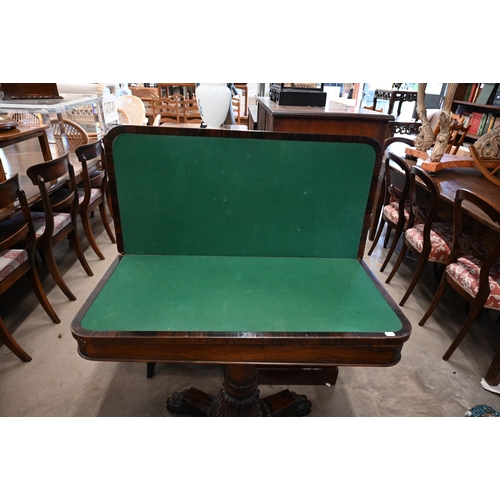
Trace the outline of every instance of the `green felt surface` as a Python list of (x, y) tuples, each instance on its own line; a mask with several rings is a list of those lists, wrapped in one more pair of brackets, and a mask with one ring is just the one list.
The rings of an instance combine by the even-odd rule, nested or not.
[(372, 146), (361, 143), (327, 142), (136, 134), (124, 133), (117, 136), (113, 144), (113, 157), (125, 254), (323, 257), (353, 258), (357, 256), (376, 154)]
[(311, 332), (362, 332), (399, 331), (402, 325), (399, 319), (387, 303), (357, 259), (265, 258), (251, 257), (169, 256), (148, 256), (132, 255), (124, 256), (82, 320), (82, 326), (89, 330), (162, 331)]

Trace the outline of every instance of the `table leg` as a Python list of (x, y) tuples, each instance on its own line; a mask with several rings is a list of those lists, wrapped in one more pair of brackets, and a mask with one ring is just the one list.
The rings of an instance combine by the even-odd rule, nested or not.
[(257, 367), (253, 365), (226, 365), (223, 387), (220, 398), (215, 398), (208, 394), (193, 388), (180, 392), (174, 393), (167, 401), (167, 408), (171, 413), (186, 414), (197, 416), (227, 416), (234, 417), (239, 416), (243, 417), (264, 416), (301, 416), (309, 414), (311, 410), (311, 404), (305, 396), (296, 394), (288, 390), (283, 391), (263, 399), (259, 398)]
[(52, 156), (49, 143), (48, 140), (45, 130), (44, 130), (42, 134), (38, 136), (38, 138), (44, 161), (48, 161), (52, 160)]

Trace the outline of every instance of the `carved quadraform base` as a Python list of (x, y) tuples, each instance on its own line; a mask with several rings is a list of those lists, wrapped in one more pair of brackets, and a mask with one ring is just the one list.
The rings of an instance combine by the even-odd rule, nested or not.
[(241, 398), (235, 398), (229, 395), (223, 387), (221, 391), (221, 396), (216, 398), (195, 388), (191, 388), (181, 392), (177, 392), (167, 399), (167, 410), (172, 413), (196, 416), (241, 417), (284, 416), (304, 416), (310, 414), (312, 405), (305, 395), (298, 395), (293, 392), (286, 390), (265, 398), (260, 398), (258, 388), (252, 395)]

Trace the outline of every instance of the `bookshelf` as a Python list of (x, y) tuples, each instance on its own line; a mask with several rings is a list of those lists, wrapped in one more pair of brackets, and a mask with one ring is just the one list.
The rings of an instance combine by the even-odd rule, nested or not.
[(471, 122), (471, 126), (467, 135), (466, 140), (474, 141), (496, 126), (500, 125), (500, 83), (460, 83), (457, 88), (452, 106), (452, 113), (466, 117), (466, 123)]

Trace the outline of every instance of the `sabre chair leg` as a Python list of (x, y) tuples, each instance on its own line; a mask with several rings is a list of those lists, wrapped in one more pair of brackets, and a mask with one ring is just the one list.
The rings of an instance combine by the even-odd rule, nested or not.
[(82, 266), (86, 272), (88, 276), (93, 276), (93, 273), (86, 259), (81, 246), (79, 237), (78, 236), (76, 227), (68, 234), (68, 238), (71, 242), (73, 246), (75, 252)]
[(390, 282), (394, 276), (401, 264), (406, 254), (407, 248), (406, 242), (404, 242), (402, 248), (400, 252), (397, 260), (393, 267), (393, 268), (390, 274), (386, 280), (385, 283), (390, 283)]
[(106, 231), (112, 243), (116, 243), (116, 240), (110, 225), (109, 222), (106, 210), (104, 200), (99, 207), (101, 218)]
[(395, 232), (391, 246), (381, 267), (380, 271), (383, 272), (385, 269), (391, 258), (393, 253), (394, 253), (396, 247), (399, 239), (403, 231), (401, 227), (401, 229), (396, 228)]
[(386, 248), (387, 248), (392, 230), (392, 227), (388, 225), (386, 232), (386, 234), (384, 240), (383, 247)]
[(375, 238), (374, 239), (371, 247), (369, 251), (368, 250), (368, 255), (370, 256), (377, 245), (384, 227), (385, 223), (383, 217), (380, 221)]
[(481, 313), (483, 306), (482, 304), (473, 303), (470, 311), (468, 315), (464, 324), (463, 324), (456, 337), (444, 355), (442, 359), (447, 361), (453, 353), (461, 342), (480, 313)]
[(54, 323), (58, 324), (62, 321), (58, 317), (50, 303), (44, 291), (39, 277), (38, 272), (35, 267), (28, 271), (28, 277), (34, 292), (38, 300), (47, 314)]
[(485, 377), (486, 382), (491, 386), (496, 386), (500, 384), (500, 346), (496, 352), (487, 373)]
[(398, 305), (403, 306), (413, 291), (427, 263), (427, 259), (422, 252), (418, 258), (417, 266), (415, 272), (406, 292)]
[(105, 260), (105, 258), (97, 244), (94, 237), (91, 227), (89, 219), (82, 212), (81, 217), (82, 225), (87, 239), (91, 247), (99, 258), (100, 260)]
[(61, 290), (67, 297), (70, 300), (75, 302), (76, 298), (64, 281), (61, 275), (51, 250), (48, 251), (44, 250), (43, 252), (45, 263), (50, 273), (58, 286)]
[(428, 309), (422, 318), (419, 322), (419, 326), (423, 326), (435, 309), (440, 301), (444, 292), (446, 288), (447, 282), (444, 274), (442, 279), (434, 297)]
[(22, 361), (27, 362), (31, 361), (32, 359), (19, 345), (14, 339), (1, 318), (0, 319), (0, 339), (4, 345)]

